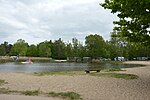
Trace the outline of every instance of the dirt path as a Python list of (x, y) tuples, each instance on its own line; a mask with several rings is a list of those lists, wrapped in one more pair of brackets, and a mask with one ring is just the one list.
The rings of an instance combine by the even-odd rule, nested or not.
[[(150, 100), (150, 62), (140, 62), (141, 63), (146, 63), (147, 67), (133, 68), (129, 68), (123, 73), (128, 73), (135, 74), (139, 76), (139, 79), (132, 80), (118, 79), (114, 78), (98, 77), (86, 75), (77, 75), (73, 76), (61, 75), (38, 76), (34, 76), (29, 74), (19, 73), (0, 73), (0, 79), (6, 80), (9, 83), (2, 86), (0, 87), (3, 87), (8, 88), (14, 90), (22, 90), (20, 91), (27, 90), (35, 90), (39, 89), (44, 92), (52, 92), (52, 91), (56, 92), (60, 92), (73, 91), (80, 94), (84, 100)], [(140, 63), (138, 62), (132, 62), (133, 63)], [(43, 100), (47, 100), (45, 99), (40, 99)], [(131, 62), (127, 62), (127, 63), (131, 63)]]

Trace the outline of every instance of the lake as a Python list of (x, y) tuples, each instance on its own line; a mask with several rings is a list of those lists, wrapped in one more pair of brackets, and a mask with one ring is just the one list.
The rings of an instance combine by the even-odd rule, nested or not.
[(0, 72), (23, 72), (27, 73), (34, 72), (44, 72), (53, 71), (51, 72), (56, 71), (67, 71), (65, 70), (69, 71), (68, 70), (74, 71), (81, 70), (91, 69), (89, 68), (94, 69), (92, 68), (100, 69), (112, 67), (122, 67), (120, 68), (134, 67), (141, 66), (139, 65), (124, 64), (120, 64), (104, 63), (70, 63), (66, 62), (62, 63), (41, 63), (25, 64), (21, 64), (13, 62), (9, 62), (11, 63), (6, 63), (0, 64)]

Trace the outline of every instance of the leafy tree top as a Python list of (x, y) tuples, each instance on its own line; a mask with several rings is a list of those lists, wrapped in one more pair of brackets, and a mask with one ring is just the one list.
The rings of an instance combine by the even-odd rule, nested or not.
[(114, 30), (118, 33), (114, 36), (124, 37), (128, 40), (134, 42), (139, 42), (145, 45), (150, 46), (150, 0), (105, 0), (105, 2), (101, 4), (100, 5), (106, 9), (110, 9), (111, 11), (111, 13), (116, 13), (117, 15), (120, 19), (119, 21), (114, 21), (114, 24), (116, 24), (116, 27), (114, 27)]

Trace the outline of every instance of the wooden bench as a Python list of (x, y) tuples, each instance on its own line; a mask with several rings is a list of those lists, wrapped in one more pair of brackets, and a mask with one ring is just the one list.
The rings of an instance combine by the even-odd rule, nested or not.
[(86, 73), (90, 73), (90, 71), (93, 71), (100, 72), (100, 69), (88, 69), (90, 70), (85, 70)]

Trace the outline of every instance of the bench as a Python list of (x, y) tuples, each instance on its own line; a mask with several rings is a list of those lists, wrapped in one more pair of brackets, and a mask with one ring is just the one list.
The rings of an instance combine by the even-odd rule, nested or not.
[(93, 71), (100, 72), (100, 69), (88, 69), (90, 70), (85, 70), (86, 73), (90, 73), (90, 71)]

